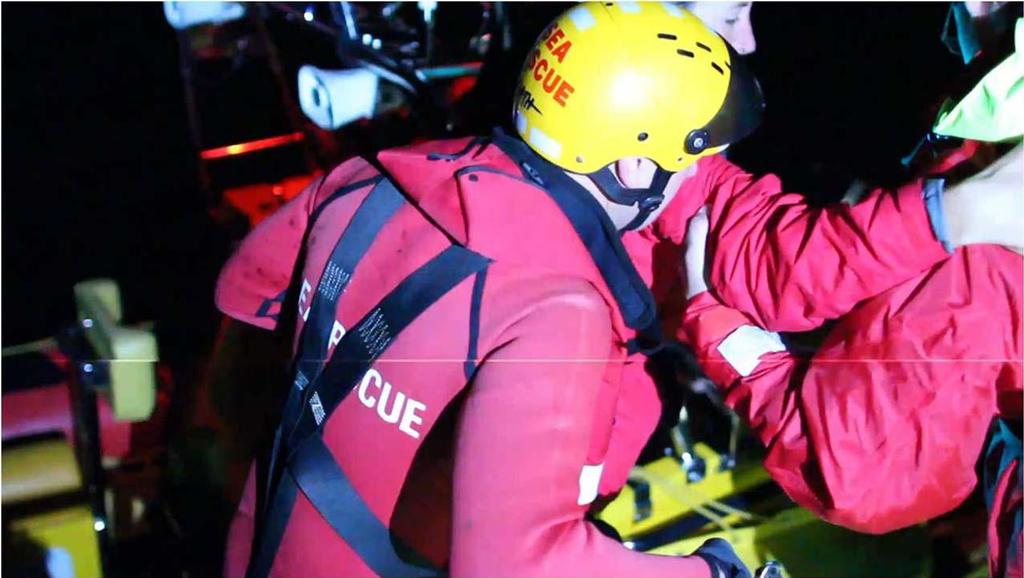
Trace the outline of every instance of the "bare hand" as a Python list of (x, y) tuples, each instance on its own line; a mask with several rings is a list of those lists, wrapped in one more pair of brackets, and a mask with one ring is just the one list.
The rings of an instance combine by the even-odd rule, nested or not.
[(1024, 149), (1019, 144), (981, 172), (946, 190), (942, 200), (951, 242), (957, 246), (973, 244), (996, 244), (1019, 250), (1024, 246), (1024, 175)]
[(705, 273), (706, 244), (709, 227), (706, 207), (703, 207), (690, 219), (684, 243), (684, 259), (682, 275), (686, 282), (687, 292), (685, 296), (689, 299), (708, 290)]

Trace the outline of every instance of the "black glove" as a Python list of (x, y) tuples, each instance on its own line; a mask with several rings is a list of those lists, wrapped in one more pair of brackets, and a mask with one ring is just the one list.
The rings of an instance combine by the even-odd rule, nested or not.
[(751, 578), (751, 573), (728, 542), (720, 538), (712, 538), (703, 543), (692, 555), (702, 557), (712, 569), (712, 578)]

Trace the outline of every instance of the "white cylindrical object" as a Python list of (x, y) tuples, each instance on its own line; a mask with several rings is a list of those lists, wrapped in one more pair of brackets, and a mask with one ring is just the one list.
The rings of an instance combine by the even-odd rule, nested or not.
[(245, 12), (245, 8), (241, 2), (196, 2), (164, 1), (165, 16), (170, 25), (177, 30), (185, 29), (196, 25), (217, 24), (241, 18)]
[(300, 67), (298, 75), (298, 90), (301, 109), (316, 125), (324, 129), (333, 130), (360, 119), (372, 116), (377, 97), (379, 82), (378, 76), (370, 70), (363, 68), (330, 71), (319, 69), (310, 65)]

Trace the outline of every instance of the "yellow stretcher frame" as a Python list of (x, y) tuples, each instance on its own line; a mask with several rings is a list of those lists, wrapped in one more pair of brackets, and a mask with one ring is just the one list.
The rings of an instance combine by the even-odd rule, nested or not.
[[(654, 533), (665, 530), (695, 514), (712, 521), (686, 534), (685, 538), (648, 550), (652, 554), (679, 556), (691, 554), (710, 538), (722, 538), (729, 542), (751, 571), (774, 559), (782, 563), (784, 575), (791, 578), (830, 576), (858, 577), (865, 576), (927, 577), (933, 573), (931, 543), (923, 525), (883, 535), (860, 534), (825, 522), (806, 509), (791, 506), (765, 517), (731, 507), (725, 503), (730, 497), (742, 494), (772, 481), (760, 463), (742, 461), (735, 469), (720, 471), (721, 456), (705, 444), (696, 443), (693, 450), (706, 461), (706, 476), (698, 482), (688, 482), (682, 464), (674, 457), (664, 457), (634, 469), (629, 478), (649, 483), (650, 515), (638, 521), (635, 491), (628, 486), (597, 516), (618, 530), (627, 547), (635, 547)], [(779, 490), (781, 504), (788, 503)]]
[(764, 522), (741, 528), (704, 534), (682, 540), (651, 550), (653, 554), (677, 556), (688, 555), (701, 546), (706, 540), (717, 537), (727, 540), (750, 569), (758, 568), (771, 560), (780, 561), (785, 578), (840, 576), (847, 578), (895, 576), (921, 578), (932, 577), (933, 569), (930, 542), (924, 526), (917, 526), (884, 535), (861, 534), (825, 522), (806, 509), (795, 507), (783, 511)]
[(734, 470), (721, 471), (721, 456), (707, 445), (699, 443), (695, 445), (695, 452), (706, 461), (706, 475), (700, 482), (688, 483), (678, 460), (671, 457), (661, 458), (634, 470), (633, 478), (645, 478), (650, 484), (651, 515), (643, 519), (637, 519), (636, 497), (633, 489), (627, 485), (616, 498), (603, 509), (598, 518), (613, 526), (625, 542), (661, 528), (687, 515), (698, 513), (714, 520), (718, 515), (708, 511), (708, 506), (717, 506), (725, 498), (745, 492), (770, 481), (770, 477), (762, 467), (741, 464)]

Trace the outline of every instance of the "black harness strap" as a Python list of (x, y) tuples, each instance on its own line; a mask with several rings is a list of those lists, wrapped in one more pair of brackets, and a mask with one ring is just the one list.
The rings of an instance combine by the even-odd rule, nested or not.
[(290, 430), (285, 448), (292, 449), (316, 433), (375, 361), (410, 323), (431, 305), (468, 277), (483, 270), (490, 262), (484, 257), (460, 246), (450, 246), (407, 277), (341, 339), (315, 385), (306, 388), (304, 410), (295, 422), (281, 424)]
[[(319, 376), (327, 350), (328, 340), (333, 327), (338, 301), (348, 284), (359, 261), (365, 254), (378, 232), (404, 202), (404, 198), (389, 181), (378, 176), (349, 185), (336, 192), (317, 208), (315, 214), (318, 218), (325, 205), (352, 191), (373, 183), (377, 183), (357, 209), (348, 225), (339, 238), (323, 270), (307, 314), (307, 322), (302, 328), (295, 363), (295, 378), (282, 414), (282, 423), (291, 423), (298, 419), (301, 411), (301, 395), (292, 395), (301, 391)], [(275, 436), (269, 462), (265, 504), (271, 504), (271, 493), (276, 483), (281, 439), (279, 429)]]
[(477, 274), (474, 282), (471, 305), (470, 316), (469, 348), (467, 354), (467, 358), (464, 367), (464, 372), (467, 382), (471, 380), (476, 371), (478, 358), (478, 347), (480, 323), (480, 315), (484, 286), (486, 282), (486, 275), (487, 271), (486, 269)]
[[(312, 227), (329, 204), (347, 194), (371, 184), (377, 183), (357, 209), (349, 224), (340, 236), (325, 266), (308, 311), (307, 322), (302, 329), (294, 364), (296, 377), (289, 391), (282, 414), (281, 423), (291, 423), (298, 419), (302, 408), (301, 392), (311, 380), (318, 378), (327, 349), (326, 345), (332, 328), (338, 300), (351, 277), (359, 260), (363, 256), (378, 232), (405, 200), (389, 181), (377, 176), (341, 187), (313, 211), (307, 227)], [(258, 571), (261, 553), (268, 550), (276, 552), (287, 518), (271, 519), (269, 513), (280, 510), (282, 501), (289, 504), (295, 500), (294, 488), (278, 488), (282, 470), (279, 466), (283, 430), (279, 427), (275, 433), (267, 470), (265, 493), (266, 512), (261, 517), (262, 535), (258, 534), (253, 547), (249, 570), (249, 575), (267, 575), (272, 560), (266, 560), (264, 571)], [(326, 283), (329, 270), (334, 280)]]
[(389, 529), (378, 519), (353, 486), (326, 446), (321, 437), (313, 436), (294, 451), (289, 470), (298, 486), (330, 525), (376, 574), (383, 577), (411, 578), (441, 575), (439, 571), (392, 535)]
[[(556, 203), (569, 220), (587, 249), (618, 305), (626, 325), (637, 332), (637, 336), (626, 344), (630, 354), (638, 352), (650, 357), (666, 350), (676, 369), (690, 381), (704, 375), (692, 351), (687, 345), (665, 339), (658, 321), (654, 299), (650, 289), (637, 272), (622, 243), (619, 232), (615, 230), (607, 215), (590, 194), (558, 168), (534, 153), (521, 140), (510, 137), (497, 129), (492, 141), (520, 166), (527, 177), (546, 192)], [(660, 169), (652, 185), (664, 189), (670, 174)], [(608, 170), (603, 172), (614, 181), (614, 177)], [(652, 210), (643, 215), (641, 221), (647, 218)]]
[(383, 179), (364, 201), (337, 243), (318, 285), (300, 341), (296, 375), (275, 440), (270, 481), (273, 486), (260, 536), (254, 547), (248, 575), (265, 576), (269, 573), (299, 490), (369, 567), (382, 576), (416, 577), (440, 574), (398, 541), (367, 507), (320, 438), (321, 426), (400, 332), (434, 303), (467, 278), (485, 271), (489, 260), (463, 247), (450, 246), (407, 277), (341, 338), (326, 364), (322, 364), (335, 316), (338, 298), (350, 279), (353, 270), (385, 223), (404, 200), (390, 182)]
[(561, 170), (534, 154), (523, 142), (496, 131), (494, 141), (506, 154), (520, 165), (528, 176), (553, 199), (571, 223), (581, 240), (589, 251), (605, 282), (619, 306), (626, 325), (634, 330), (641, 331), (657, 323), (657, 318), (653, 296), (626, 253), (619, 236), (605, 212), (591, 196)]

